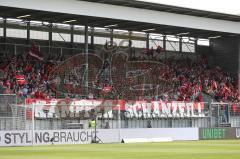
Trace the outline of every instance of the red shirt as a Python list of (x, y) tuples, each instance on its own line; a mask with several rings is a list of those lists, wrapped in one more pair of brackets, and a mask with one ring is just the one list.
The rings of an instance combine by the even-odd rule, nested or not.
[(35, 94), (35, 98), (38, 99), (44, 99), (45, 97), (43, 93), (39, 91), (36, 91)]
[(25, 69), (27, 72), (31, 72), (32, 70), (32, 66), (31, 65), (27, 65), (25, 68)]

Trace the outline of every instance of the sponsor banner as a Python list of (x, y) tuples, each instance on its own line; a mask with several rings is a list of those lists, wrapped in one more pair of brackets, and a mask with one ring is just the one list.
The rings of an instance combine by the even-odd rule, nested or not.
[[(152, 114), (159, 116), (166, 117), (201, 117), (205, 116), (204, 113), (204, 103), (194, 102), (179, 102), (175, 101), (171, 102), (151, 101), (150, 102), (144, 101), (135, 101), (113, 100), (86, 100), (64, 99), (51, 99), (47, 100), (31, 99), (27, 99), (26, 104), (29, 108), (35, 105), (35, 117), (47, 118), (58, 117), (64, 118), (65, 117), (79, 117), (80, 112), (84, 111), (88, 111), (92, 109), (98, 109), (107, 111), (112, 112), (112, 110), (118, 110), (120, 107), (120, 110), (125, 111), (129, 113), (138, 115), (142, 113), (142, 114), (146, 114), (150, 116)], [(28, 118), (31, 118), (31, 113), (30, 108), (27, 112)]]
[[(64, 130), (36, 130), (34, 133), (34, 137), (32, 137), (32, 130), (22, 131), (0, 131), (0, 146), (31, 146), (33, 142), (35, 145), (39, 145), (62, 144), (89, 144), (95, 137), (95, 131), (90, 129), (80, 129), (76, 130), (70, 129)], [(115, 143), (119, 142), (123, 139), (128, 139), (143, 138), (149, 139), (156, 138), (168, 138), (174, 140), (198, 140), (199, 138), (198, 132), (198, 128), (154, 128), (150, 129), (146, 128), (140, 129), (99, 129), (96, 131), (98, 139), (99, 139), (104, 143)]]
[(207, 140), (224, 139), (235, 139), (239, 138), (240, 140), (239, 129), (240, 128), (235, 128), (231, 127), (233, 128), (199, 128), (199, 139), (202, 140)]
[(132, 139), (141, 138), (150, 138), (148, 139), (155, 138), (170, 138), (175, 141), (178, 140), (199, 140), (198, 128), (154, 128), (148, 129), (142, 128), (140, 129), (121, 129), (121, 136), (123, 139), (125, 138), (129, 139), (134, 138)]
[[(70, 129), (72, 130), (38, 130), (34, 132), (34, 136), (32, 136), (32, 132), (31, 130), (25, 131), (0, 131), (0, 146), (31, 146), (32, 144), (37, 145), (61, 144), (89, 144), (95, 137), (95, 131), (90, 129), (74, 130)], [(96, 131), (97, 137), (103, 141), (105, 143), (110, 143), (119, 142), (119, 135), (118, 130), (103, 130), (101, 129)]]

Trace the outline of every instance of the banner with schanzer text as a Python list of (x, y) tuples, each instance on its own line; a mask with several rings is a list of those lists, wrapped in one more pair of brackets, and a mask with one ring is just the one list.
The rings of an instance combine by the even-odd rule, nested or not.
[[(66, 99), (51, 99), (47, 100), (35, 99), (26, 99), (25, 103), (27, 107), (28, 108), (30, 108), (34, 106), (35, 117), (45, 118), (62, 117), (60, 118), (71, 117), (75, 117), (75, 118), (79, 117), (80, 113), (84, 111), (86, 112), (92, 110), (90, 109), (95, 109), (108, 111), (113, 110), (124, 109), (124, 101), (120, 100), (86, 100)], [(28, 118), (31, 118), (31, 110), (32, 109), (27, 109), (27, 113), (26, 113)]]
[(205, 107), (204, 103), (196, 102), (183, 102), (175, 101), (171, 102), (153, 101), (149, 102), (145, 101), (127, 101), (124, 106), (124, 110), (130, 114), (139, 115), (139, 112), (143, 114), (144, 115), (152, 116), (154, 115), (164, 117), (204, 117), (205, 115), (205, 110), (207, 110), (209, 109)]
[[(109, 111), (110, 113), (114, 110), (118, 110), (125, 111), (130, 114), (136, 115), (145, 114), (150, 116), (152, 114), (163, 117), (204, 117), (206, 112), (208, 112), (209, 108), (203, 104), (205, 103), (195, 102), (181, 102), (175, 101), (171, 102), (153, 101), (135, 101), (113, 100), (86, 100), (64, 99), (51, 99), (47, 100), (31, 99), (26, 99), (26, 106), (30, 108), (34, 106), (35, 108), (35, 117), (45, 118), (62, 117), (60, 118), (69, 117), (79, 117), (80, 112), (98, 108), (105, 111)], [(31, 117), (31, 113), (30, 109), (27, 109), (28, 113), (27, 114), (30, 119)]]

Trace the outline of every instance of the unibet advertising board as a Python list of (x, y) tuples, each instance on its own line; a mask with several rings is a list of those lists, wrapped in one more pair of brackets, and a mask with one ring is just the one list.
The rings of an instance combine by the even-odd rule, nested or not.
[(239, 130), (240, 128), (199, 128), (199, 139), (202, 140), (207, 140), (224, 139), (235, 139), (240, 138), (240, 130)]

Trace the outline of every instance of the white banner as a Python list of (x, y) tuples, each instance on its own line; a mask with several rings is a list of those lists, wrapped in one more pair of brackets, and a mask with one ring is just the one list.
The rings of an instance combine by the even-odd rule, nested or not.
[(236, 138), (238, 138), (239, 140), (240, 136), (240, 128), (236, 128)]
[[(32, 134), (32, 130), (24, 131), (0, 131), (0, 146), (23, 146), (40, 145), (61, 144), (89, 144), (95, 137), (95, 131), (90, 129), (75, 130), (71, 129), (69, 130), (39, 130), (35, 131), (34, 136), (33, 138)], [(109, 130), (105, 130), (101, 129), (96, 132), (98, 138), (102, 140), (102, 142), (107, 143), (111, 143), (118, 142), (120, 141), (119, 136), (119, 131), (113, 129)], [(33, 140), (31, 139), (34, 138)]]
[(194, 102), (181, 102), (177, 101), (169, 102), (153, 101), (149, 102), (143, 101), (130, 101), (125, 103), (125, 109), (129, 116), (139, 117), (140, 116), (155, 117), (153, 116), (162, 117), (204, 117), (204, 103)]
[[(66, 99), (51, 99), (47, 100), (35, 99), (27, 99), (25, 103), (28, 108), (30, 108), (34, 106), (35, 110), (35, 117), (45, 118), (62, 117), (60, 118), (69, 117), (79, 117), (79, 113), (83, 111), (89, 111), (89, 110), (98, 108), (99, 109), (111, 110), (114, 109), (120, 109), (123, 105), (121, 100), (86, 100)], [(27, 113), (27, 117), (31, 119), (31, 110), (29, 109)]]
[[(62, 117), (60, 118), (69, 117), (79, 117), (81, 111), (88, 111), (97, 107), (103, 109), (111, 114), (113, 109), (118, 110), (126, 111), (126, 116), (130, 118), (133, 117), (139, 117), (143, 116), (154, 117), (154, 116), (159, 117), (205, 117), (204, 107), (204, 103), (196, 102), (184, 102), (174, 101), (170, 102), (152, 101), (149, 102), (145, 101), (135, 101), (113, 100), (86, 100), (64, 99), (38, 100), (37, 99), (27, 99), (25, 104), (29, 107), (35, 106), (35, 117), (45, 118)], [(28, 114), (27, 112), (28, 118), (31, 118), (31, 113), (30, 108)]]
[[(0, 146), (31, 146), (32, 144), (37, 145), (65, 144), (89, 144), (94, 139), (95, 135), (95, 131), (88, 129), (81, 129), (75, 130), (71, 129), (65, 130), (39, 130), (35, 131), (34, 140), (32, 140), (32, 134), (31, 130), (27, 131), (0, 131)], [(148, 139), (155, 138), (170, 138), (173, 140), (199, 140), (199, 133), (198, 128), (150, 128), (152, 129), (144, 128), (141, 129), (101, 129), (97, 130), (97, 137), (104, 143), (115, 143), (119, 142), (123, 139), (128, 138), (126, 139), (137, 138), (144, 138)]]
[(133, 138), (170, 138), (173, 140), (199, 140), (199, 135), (198, 128), (152, 128), (150, 129), (143, 128), (139, 129), (122, 129), (121, 132), (121, 138), (128, 138), (126, 139)]

